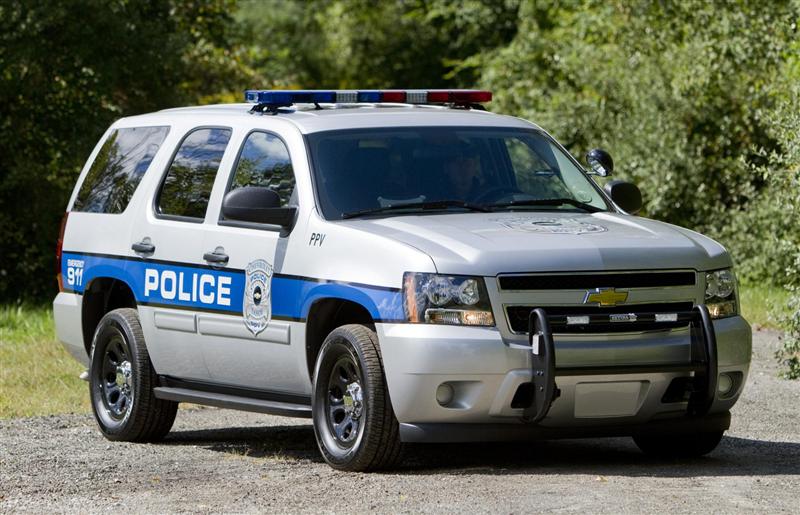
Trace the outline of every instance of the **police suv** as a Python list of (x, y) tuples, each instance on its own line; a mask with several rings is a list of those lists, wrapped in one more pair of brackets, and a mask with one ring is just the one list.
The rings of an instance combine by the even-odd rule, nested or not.
[(596, 185), (612, 172), (613, 162), (604, 150), (590, 151), (585, 169), (541, 127), (517, 118), (492, 114), (482, 107), (492, 93), (472, 90), (284, 91), (246, 91), (246, 103), (175, 109), (118, 120), (101, 138), (82, 171), (63, 220), (58, 250), (60, 292), (53, 302), (57, 333), (70, 353), (86, 366), (94, 415), (103, 434), (111, 440), (154, 441), (169, 433), (180, 401), (312, 419), (319, 448), (329, 465), (346, 471), (385, 468), (397, 463), (404, 443), (510, 440), (594, 436), (631, 436), (644, 452), (695, 457), (713, 451), (730, 423), (730, 411), (744, 387), (751, 355), (751, 329), (740, 313), (731, 258), (721, 245), (690, 230), (635, 216), (643, 201), (636, 186), (618, 180)]

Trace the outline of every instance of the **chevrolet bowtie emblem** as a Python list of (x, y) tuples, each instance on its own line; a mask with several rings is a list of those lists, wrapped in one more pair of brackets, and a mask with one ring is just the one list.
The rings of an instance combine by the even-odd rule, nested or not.
[(628, 292), (617, 291), (613, 288), (597, 288), (594, 290), (587, 291), (586, 295), (584, 299), (584, 304), (595, 303), (601, 306), (614, 306), (625, 302), (628, 297)]

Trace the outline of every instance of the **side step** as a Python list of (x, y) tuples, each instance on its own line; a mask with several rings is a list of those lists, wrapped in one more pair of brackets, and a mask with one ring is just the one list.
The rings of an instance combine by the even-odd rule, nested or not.
[(155, 387), (154, 392), (156, 398), (178, 402), (185, 402), (218, 407), (284, 416), (303, 418), (312, 418), (311, 406), (299, 404), (251, 398), (227, 394), (208, 392), (176, 387)]

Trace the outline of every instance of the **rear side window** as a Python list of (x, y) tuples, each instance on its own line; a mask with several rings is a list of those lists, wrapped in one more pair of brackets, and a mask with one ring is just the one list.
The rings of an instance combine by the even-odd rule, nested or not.
[(242, 187), (251, 186), (268, 187), (279, 194), (283, 206), (289, 205), (295, 188), (295, 180), (288, 150), (284, 142), (278, 137), (272, 134), (258, 131), (250, 134), (243, 145), (230, 188), (232, 190)]
[(194, 130), (184, 138), (168, 170), (157, 199), (157, 207), (159, 214), (184, 218), (200, 219), (204, 218), (217, 171), (231, 135), (231, 130), (223, 128), (204, 128)]
[(139, 183), (169, 131), (169, 127), (137, 127), (114, 130), (101, 147), (82, 184), (73, 206), (74, 211), (117, 214), (125, 210)]

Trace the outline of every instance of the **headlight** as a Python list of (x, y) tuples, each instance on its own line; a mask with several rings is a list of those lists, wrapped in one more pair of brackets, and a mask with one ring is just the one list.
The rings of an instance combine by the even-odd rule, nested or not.
[(494, 326), (494, 321), (484, 280), (479, 277), (457, 276), (408, 272), (404, 274), (403, 286), (405, 314), (409, 322), (457, 325)]
[(706, 281), (705, 302), (712, 318), (721, 318), (738, 315), (738, 306), (736, 286), (736, 277), (731, 269), (725, 269), (706, 273)]

